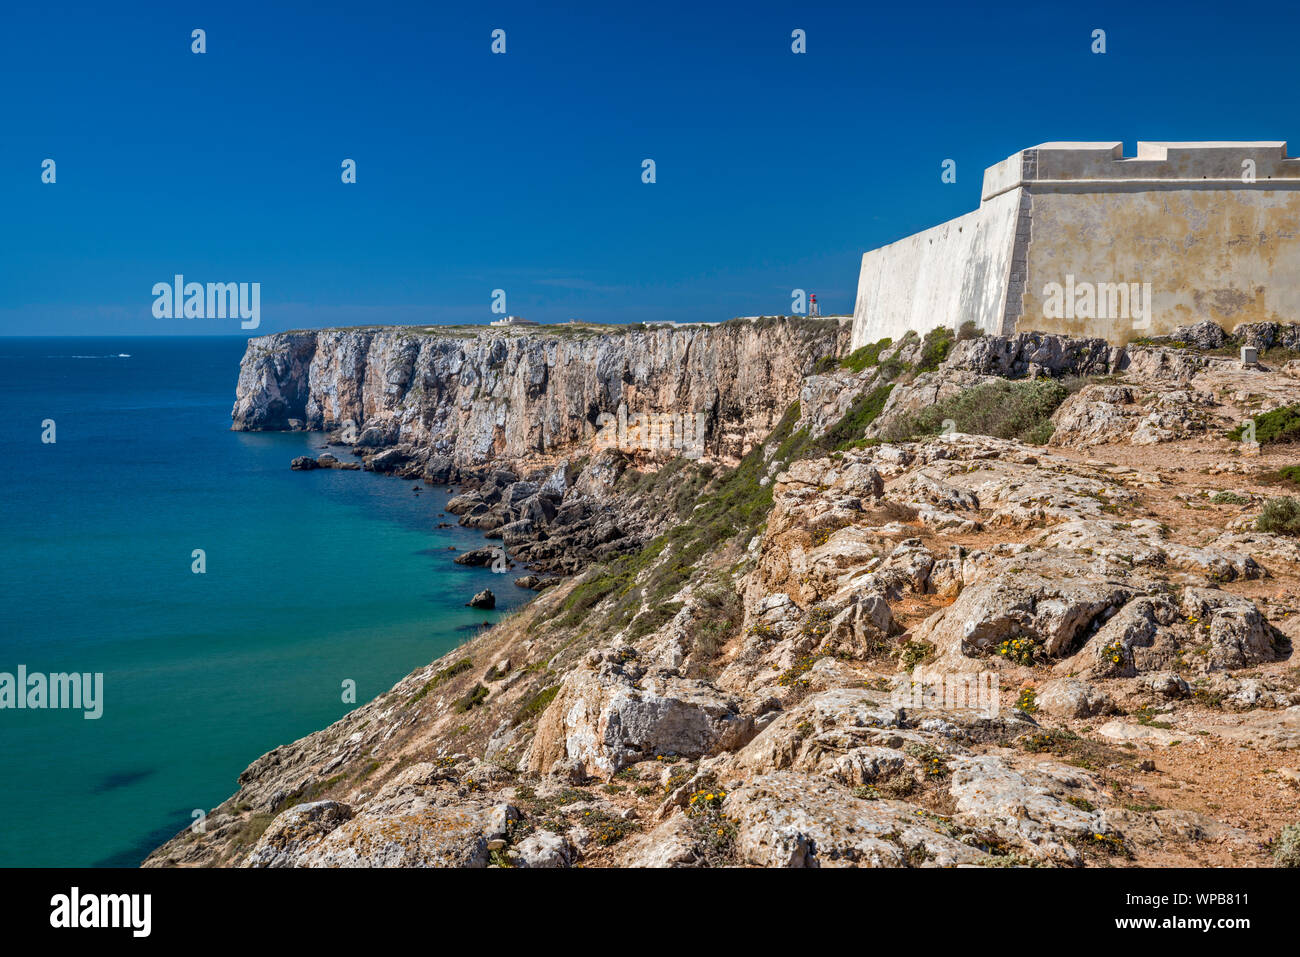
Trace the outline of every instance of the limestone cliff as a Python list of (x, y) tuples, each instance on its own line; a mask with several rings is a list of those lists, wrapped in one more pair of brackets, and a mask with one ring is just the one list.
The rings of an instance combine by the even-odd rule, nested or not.
[[(240, 777), (232, 797), (152, 854), (145, 866), (785, 866), (1262, 866), (1295, 816), (1300, 680), (1291, 649), (1300, 632), (1300, 538), (1296, 538), (1291, 449), (1279, 431), (1300, 406), (1300, 357), (1286, 345), (1264, 345), (1255, 364), (1223, 355), (1224, 331), (1195, 328), (1183, 339), (1122, 349), (1058, 336), (914, 337), (816, 366), (774, 428), (733, 468), (677, 459), (612, 490), (653, 502), (666, 529), (645, 542), (591, 555), (579, 574), (551, 583), (532, 603), (321, 731), (262, 755)], [(493, 472), (461, 503), (478, 528), (490, 516), (510, 548), (515, 526), (544, 520), (566, 529), (581, 488)], [(273, 358), (250, 353), (245, 375), (267, 375), (266, 406), (300, 395), (308, 421), (330, 390), (353, 389), (365, 422), (387, 423), (411, 405), (365, 403), (367, 378), (291, 373), (316, 363), (305, 340), (280, 336)], [(752, 335), (779, 342), (798, 327), (715, 328), (714, 355), (736, 356)], [(584, 345), (618, 363), (702, 332), (675, 330), (648, 347), (640, 338)], [(394, 330), (351, 345), (350, 361), (373, 361), (406, 333)], [(584, 369), (549, 367), (547, 381), (587, 382)], [(1255, 443), (1230, 431), (1249, 416), (1258, 428)], [(685, 374), (654, 364), (661, 386)]]
[(448, 459), (457, 468), (544, 456), (592, 441), (600, 414), (615, 415), (621, 403), (629, 413), (704, 414), (704, 455), (733, 460), (769, 432), (818, 360), (836, 354), (847, 342), (848, 328), (833, 320), (771, 319), (676, 327), (558, 326), (526, 331), (477, 327), (376, 327), (283, 333), (251, 339), (242, 363), (232, 417), (234, 430), (313, 429), (335, 433), (344, 441), (370, 447), (410, 446), (418, 459)]

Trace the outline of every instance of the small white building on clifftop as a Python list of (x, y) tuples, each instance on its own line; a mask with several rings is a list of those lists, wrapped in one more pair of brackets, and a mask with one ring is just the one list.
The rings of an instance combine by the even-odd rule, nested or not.
[(1124, 157), (1122, 143), (1048, 143), (1020, 151), (985, 171), (980, 206), (974, 211), (863, 255), (854, 314), (853, 347), (946, 325), (955, 328), (968, 321), (991, 334), (1034, 331), (1103, 336), (1117, 345), (1209, 318), (1229, 330), (1246, 321), (1300, 322), (1300, 159), (1287, 158), (1286, 142), (1138, 143), (1136, 157)]

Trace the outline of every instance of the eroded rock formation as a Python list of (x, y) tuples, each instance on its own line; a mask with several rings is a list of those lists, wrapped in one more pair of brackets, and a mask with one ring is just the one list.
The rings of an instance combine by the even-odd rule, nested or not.
[[(917, 371), (925, 349), (917, 338), (880, 350), (880, 363), (775, 380), (801, 398), (734, 468), (659, 460), (664, 486), (645, 473), (664, 535), (640, 535), (597, 556), (588, 539), (549, 540), (556, 552), (588, 551), (582, 574), (548, 584), (526, 608), (323, 730), (261, 756), (240, 776), (238, 792), (209, 815), (206, 834), (182, 833), (150, 856), (150, 866), (955, 866), (1267, 863), (1266, 842), (1293, 820), (1300, 770), (1300, 681), (1291, 659), (1300, 630), (1300, 540), (1258, 527), (1258, 515), (1294, 456), (1267, 446), (1247, 455), (1223, 431), (1249, 414), (1300, 400), (1293, 359), (1279, 353), (1257, 367), (1164, 342), (1119, 351), (1094, 341), (1028, 335), (957, 342), (939, 367)], [(617, 460), (595, 455), (577, 474), (485, 472), (455, 510), (523, 552), (540, 541), (507, 531), (526, 522), (554, 531), (565, 512), (597, 498), (626, 518), (645, 506), (627, 505)], [(1036, 375), (1078, 380), (1058, 411), (1050, 445), (953, 431), (895, 441), (882, 426), (980, 384)], [(365, 409), (360, 425), (417, 448), (432, 440), (406, 384), (394, 400), (330, 377), (300, 389), (291, 377), (262, 395), (301, 395), (307, 422), (324, 400)], [(434, 401), (426, 408), (460, 416), (446, 452), (474, 463), (483, 433), (473, 397), (467, 407)], [(500, 425), (500, 447), (530, 448), (531, 429)], [(266, 368), (304, 366), (290, 338)], [(757, 418), (718, 418), (738, 438)], [(565, 370), (566, 382), (588, 383), (591, 371)], [(691, 490), (678, 511), (666, 489)]]

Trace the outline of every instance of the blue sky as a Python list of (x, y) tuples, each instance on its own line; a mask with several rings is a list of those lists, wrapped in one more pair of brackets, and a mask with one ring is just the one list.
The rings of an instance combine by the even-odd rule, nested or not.
[[(861, 252), (976, 207), (984, 168), (1021, 148), (1052, 140), (1162, 140), (1293, 138), (1300, 153), (1293, 43), (1299, 15), (1285, 5), (1002, 4), (630, 3), (581, 5), (373, 3), (12, 4), (0, 43), (0, 335), (239, 333), (235, 320), (154, 319), (151, 286), (180, 272), (190, 281), (261, 282), (261, 332), (336, 324), (489, 321), (492, 289), (505, 288), (509, 312), (544, 321), (718, 320), (737, 315), (788, 312), (793, 287), (816, 291), (826, 311), (851, 311)], [(340, 183), (342, 159), (357, 160), (358, 183)], [(1092, 29), (1107, 30), (1107, 54), (1090, 53)], [(492, 29), (506, 29), (507, 54), (490, 53)], [(791, 30), (806, 30), (808, 53), (791, 53)], [(195, 27), (207, 30), (207, 53), (189, 52)], [(41, 184), (41, 161), (57, 162), (57, 183)], [(941, 183), (941, 163), (957, 160), (957, 184)], [(657, 183), (640, 182), (645, 157), (657, 163)]]

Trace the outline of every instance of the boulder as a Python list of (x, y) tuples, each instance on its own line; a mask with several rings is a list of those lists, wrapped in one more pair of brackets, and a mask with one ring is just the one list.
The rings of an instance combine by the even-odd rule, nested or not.
[(340, 460), (334, 455), (328, 452), (323, 452), (317, 459), (317, 465), (321, 468), (348, 470), (359, 470), (361, 467), (360, 463), (354, 462), (344, 462)]
[(1142, 677), (1141, 685), (1148, 690), (1165, 698), (1184, 698), (1190, 695), (1191, 691), (1190, 687), (1186, 681), (1174, 672), (1170, 671), (1161, 671), (1147, 674)]
[(388, 813), (361, 813), (336, 827), (305, 854), (299, 855), (295, 864), (307, 867), (486, 867), (489, 861), (484, 814), (461, 808), (428, 806)]
[(515, 849), (514, 858), (518, 866), (528, 868), (557, 868), (568, 867), (573, 861), (576, 855), (573, 847), (566, 836), (545, 830), (539, 830), (526, 837)]
[(1088, 810), (1066, 801), (1061, 795), (1065, 789), (1085, 789), (1096, 798), (1100, 790), (1087, 775), (1075, 768), (1045, 762), (1030, 770), (1019, 772), (994, 755), (956, 756), (950, 759), (952, 774), (949, 789), (955, 804), (954, 820), (964, 825), (991, 829), (999, 838), (1018, 847), (1027, 856), (1040, 860), (1074, 864), (1081, 860), (1074, 842), (1099, 835), (1115, 837), (1100, 811)]
[(364, 448), (379, 448), (388, 444), (391, 440), (388, 432), (377, 426), (371, 426), (363, 429), (357, 437), (355, 444)]
[(563, 579), (559, 577), (551, 576), (539, 576), (530, 574), (514, 579), (514, 584), (519, 587), (530, 589), (536, 591), (540, 591), (560, 583)]
[(409, 462), (411, 457), (409, 451), (400, 447), (396, 447), (387, 449), (372, 456), (367, 460), (366, 464), (369, 469), (377, 473), (390, 473), (396, 471)]
[(623, 862), (626, 867), (659, 868), (684, 867), (695, 866), (699, 859), (698, 837), (690, 818), (683, 814), (675, 814), (651, 830), (636, 835), (628, 841)]
[(1228, 340), (1228, 336), (1219, 325), (1210, 320), (1203, 320), (1191, 325), (1178, 327), (1168, 338), (1175, 341), (1180, 341), (1197, 349), (1210, 350), (1221, 348)]
[(455, 473), (455, 467), (452, 457), (445, 455), (431, 455), (424, 464), (423, 477), (428, 481), (434, 484), (446, 484), (453, 480)]
[(916, 858), (932, 866), (950, 866), (988, 861), (982, 852), (928, 826), (930, 820), (917, 807), (897, 801), (860, 799), (841, 787), (828, 786), (816, 778), (782, 771), (758, 776), (726, 796), (722, 812), (736, 824), (736, 850), (741, 862), (752, 866), (791, 868), (822, 867), (902, 867)]
[(878, 591), (864, 589), (854, 594), (850, 603), (831, 620), (827, 634), (820, 650), (832, 654), (842, 654), (857, 658), (871, 657), (879, 654), (885, 646), (885, 641), (896, 629), (891, 609), (883, 594)]
[(933, 643), (944, 655), (959, 652), (968, 657), (983, 657), (996, 654), (1000, 645), (1011, 638), (1034, 642), (1048, 658), (1062, 657), (1074, 650), (1129, 599), (1131, 589), (1122, 583), (1101, 577), (1066, 553), (1054, 551), (1031, 553), (1004, 560), (998, 567), (962, 591), (952, 605), (935, 613), (918, 627), (913, 637)]
[(1063, 335), (1027, 332), (1008, 336), (985, 336), (955, 342), (943, 367), (944, 371), (961, 370), (1007, 378), (1024, 377), (1033, 366), (1052, 376), (1075, 375), (1103, 375), (1116, 371), (1124, 350), (1113, 347), (1103, 338), (1075, 338)]
[(448, 513), (459, 515), (469, 514), (476, 509), (486, 511), (487, 507), (476, 492), (464, 492), (449, 499), (445, 507)]
[(484, 589), (473, 596), (467, 604), (468, 607), (479, 609), (491, 609), (495, 608), (496, 602), (495, 594), (489, 589)]
[(663, 755), (694, 758), (740, 747), (754, 734), (754, 716), (742, 713), (739, 700), (703, 681), (672, 676), (645, 677), (637, 684), (632, 671), (609, 662), (595, 672), (582, 668), (569, 673), (538, 723), (537, 731), (525, 759), (530, 770), (546, 774), (575, 762), (586, 775), (608, 777), (629, 764)]
[(1182, 595), (1182, 610), (1199, 634), (1208, 639), (1211, 646), (1205, 660), (1209, 670), (1230, 669), (1275, 660), (1290, 651), (1288, 641), (1267, 619), (1249, 599), (1211, 588), (1185, 588)]
[(1115, 707), (1109, 695), (1084, 681), (1073, 678), (1062, 678), (1049, 681), (1038, 688), (1036, 694), (1036, 703), (1039, 710), (1051, 716), (1065, 718), (1085, 718), (1111, 711)]
[(496, 547), (489, 546), (471, 550), (460, 554), (453, 560), (457, 564), (474, 567), (490, 567), (502, 551)]
[(243, 865), (247, 867), (281, 867), (294, 866), (298, 856), (316, 847), (326, 835), (353, 816), (352, 810), (348, 805), (330, 800), (296, 805), (284, 811), (275, 818), (254, 845)]

